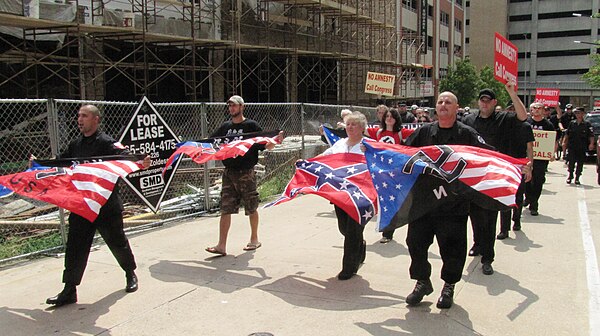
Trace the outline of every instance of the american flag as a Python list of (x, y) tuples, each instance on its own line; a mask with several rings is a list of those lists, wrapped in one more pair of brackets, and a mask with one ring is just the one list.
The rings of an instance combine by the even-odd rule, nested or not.
[(206, 159), (208, 156), (216, 153), (216, 151), (211, 143), (204, 143), (198, 142), (189, 141), (185, 142), (176, 144), (177, 149), (167, 160), (164, 168), (162, 174), (164, 175), (166, 171), (172, 167), (174, 163), (180, 158), (182, 154), (188, 155), (194, 162), (201, 163), (208, 161), (208, 159), (202, 162), (202, 160)]
[(266, 205), (268, 207), (288, 201), (301, 194), (315, 194), (325, 198), (344, 210), (354, 220), (364, 225), (377, 214), (377, 198), (365, 161), (364, 155), (351, 153), (342, 153), (316, 157), (308, 160), (301, 160), (296, 162), (296, 170), (295, 174), (280, 197), (276, 200)]
[(106, 203), (113, 191), (118, 179), (123, 177), (142, 168), (139, 163), (124, 160), (118, 161), (108, 161), (89, 163), (77, 165), (70, 168), (58, 167), (42, 170), (23, 172), (15, 174), (0, 176), (0, 184), (21, 195), (53, 204), (68, 210), (85, 218), (92, 222), (96, 219), (102, 206)]
[[(253, 137), (231, 141), (222, 141), (224, 138), (214, 138), (214, 142), (212, 138), (199, 141), (190, 141), (177, 144), (177, 150), (169, 157), (163, 170), (163, 174), (167, 171), (182, 154), (186, 154), (195, 162), (199, 164), (205, 163), (211, 160), (222, 160), (245, 155), (250, 148), (255, 144), (259, 144), (278, 143), (277, 136), (270, 137), (266, 136), (257, 136)], [(241, 138), (242, 135), (237, 136)]]
[(365, 156), (380, 203), (379, 230), (382, 230), (393, 222), (395, 226), (403, 225), (435, 209), (446, 202), (459, 198), (477, 203), (487, 208), (502, 209), (515, 205), (515, 195), (521, 181), (521, 166), (527, 163), (527, 159), (516, 159), (494, 151), (470, 146), (456, 145), (445, 145), (414, 147), (362, 141), (366, 149)]

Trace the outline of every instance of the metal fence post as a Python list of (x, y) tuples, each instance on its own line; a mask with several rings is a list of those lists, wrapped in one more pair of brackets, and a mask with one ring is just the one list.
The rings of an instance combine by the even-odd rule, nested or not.
[(304, 114), (305, 116), (304, 107), (304, 103), (300, 103), (300, 114), (301, 134), (301, 140), (302, 138), (301, 145), (301, 158), (306, 159), (305, 154), (306, 156), (305, 145), (305, 129)]
[[(56, 103), (53, 98), (49, 98), (47, 103), (48, 117), (48, 130), (50, 141), (51, 149), (51, 153), (53, 157), (58, 156), (59, 152), (58, 125), (58, 119)], [(59, 207), (59, 230), (61, 237), (63, 247), (66, 247), (67, 239), (67, 224), (64, 218), (64, 209)]]
[[(204, 196), (204, 209), (210, 209), (210, 178), (209, 174), (208, 163), (205, 162), (203, 172)], [(201, 132), (202, 138), (208, 137), (207, 132), (207, 125), (208, 121), (207, 112), (207, 107), (205, 103), (200, 104), (200, 112)]]

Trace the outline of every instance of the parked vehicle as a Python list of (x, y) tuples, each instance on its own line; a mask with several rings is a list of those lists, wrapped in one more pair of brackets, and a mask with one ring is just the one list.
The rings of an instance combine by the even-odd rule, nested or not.
[[(591, 126), (592, 124), (595, 139), (594, 140), (596, 144), (598, 143), (598, 139), (600, 134), (600, 112), (596, 111), (594, 111), (586, 114), (586, 115), (583, 120), (590, 122)], [(588, 152), (588, 156), (594, 156), (598, 157), (597, 152), (598, 154), (598, 146), (596, 146), (596, 150), (590, 151)]]

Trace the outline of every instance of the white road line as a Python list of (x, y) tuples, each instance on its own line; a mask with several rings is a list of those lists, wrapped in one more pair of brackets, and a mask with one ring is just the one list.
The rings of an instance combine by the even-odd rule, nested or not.
[(590, 335), (600, 335), (600, 275), (594, 242), (588, 216), (588, 212), (585, 197), (586, 197), (584, 188), (578, 186), (578, 204), (580, 223), (584, 253), (585, 253), (587, 280), (589, 295), (589, 325)]

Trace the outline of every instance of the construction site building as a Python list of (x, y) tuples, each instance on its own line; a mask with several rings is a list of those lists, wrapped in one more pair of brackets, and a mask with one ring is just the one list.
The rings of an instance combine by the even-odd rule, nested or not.
[[(372, 106), (382, 99), (390, 103), (401, 100), (432, 106), (438, 82), (455, 60), (463, 57), (464, 43), (463, 0), (94, 0), (0, 0), (0, 98), (58, 98), (123, 101), (135, 101), (146, 95), (151, 101), (163, 102), (200, 101), (223, 101), (232, 94), (240, 94), (249, 102), (305, 102)], [(364, 93), (367, 71), (396, 75), (393, 95), (385, 97)]]

